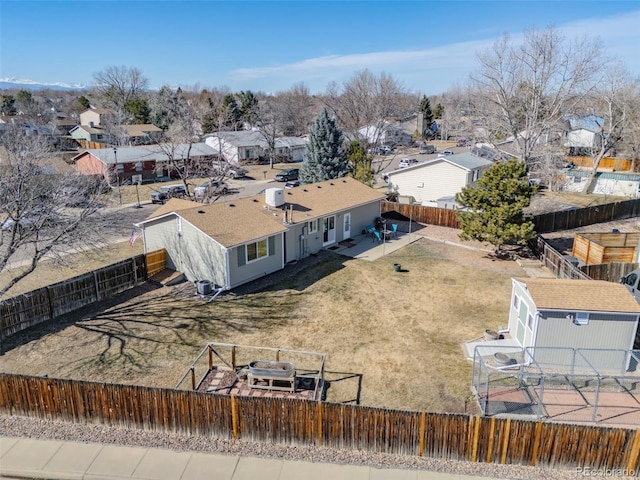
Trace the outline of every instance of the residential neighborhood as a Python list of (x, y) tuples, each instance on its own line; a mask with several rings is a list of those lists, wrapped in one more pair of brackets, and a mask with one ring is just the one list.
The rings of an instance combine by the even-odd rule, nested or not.
[[(383, 52), (392, 74), (376, 67), (375, 52), (362, 54), (364, 68), (351, 68), (354, 58), (327, 50), (310, 62), (266, 56), (262, 67), (236, 66), (224, 83), (204, 84), (178, 59), (166, 60), (161, 78), (133, 36), (128, 47), (141, 57), (139, 65), (104, 48), (104, 65), (90, 68), (91, 86), (45, 87), (18, 81), (0, 83), (0, 478), (53, 478), (59, 463), (61, 478), (209, 478), (215, 471), (232, 478), (344, 477), (427, 478), (432, 473), (479, 478), (573, 478), (574, 469), (615, 469), (637, 477), (640, 461), (640, 84), (634, 62), (604, 62), (610, 47), (589, 34), (576, 45), (555, 26), (487, 41), (468, 63), (467, 81), (436, 89), (437, 76), (450, 68), (435, 62), (437, 49), (414, 56), (413, 64), (434, 63), (418, 83), (394, 67), (409, 51)], [(209, 69), (236, 48), (215, 42), (215, 60), (196, 41), (200, 68)], [(136, 449), (162, 447), (169, 452), (162, 461), (146, 463)], [(313, 69), (333, 71), (325, 85), (317, 86)], [(258, 37), (243, 27), (235, 33), (238, 44)], [(450, 58), (472, 48), (459, 37)], [(118, 450), (110, 461), (84, 461), (109, 454), (108, 446)], [(220, 19), (239, 21), (221, 3)], [(182, 69), (191, 83), (169, 81)], [(256, 4), (255, 18), (274, 18)], [(242, 458), (259, 458), (257, 464), (241, 468)], [(190, 17), (195, 26), (210, 7)], [(199, 447), (202, 466), (191, 463)], [(307, 39), (291, 41), (292, 52)], [(166, 6), (151, 2), (161, 16)], [(156, 52), (171, 49), (160, 40)], [(354, 41), (354, 57), (363, 47)]]

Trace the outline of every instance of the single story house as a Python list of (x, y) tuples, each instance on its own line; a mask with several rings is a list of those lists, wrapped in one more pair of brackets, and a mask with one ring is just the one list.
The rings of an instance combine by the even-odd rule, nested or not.
[[(108, 109), (97, 108), (95, 109), (88, 109), (80, 114), (80, 124), (70, 129), (69, 133), (71, 137), (83, 144), (87, 142), (112, 144), (114, 135), (115, 121), (113, 112)], [(135, 124), (133, 125), (122, 125), (123, 132), (127, 137), (127, 143), (131, 145), (139, 145), (153, 143), (157, 142), (163, 130), (151, 124)]]
[[(594, 194), (599, 194), (615, 196), (622, 196), (634, 198), (640, 197), (640, 174), (634, 173), (612, 172), (597, 172), (595, 185), (591, 187)], [(591, 171), (574, 169), (566, 172), (563, 189), (567, 191), (582, 192), (585, 184), (589, 179), (591, 175)]]
[(409, 167), (392, 171), (387, 174), (388, 182), (388, 192), (413, 197), (414, 202), (429, 206), (437, 206), (438, 199), (455, 196), (464, 187), (477, 181), (485, 170), (489, 168), (493, 163), (489, 160), (466, 153), (461, 153), (442, 156)]
[(304, 258), (320, 250), (357, 235), (381, 213), (381, 205), (384, 195), (350, 177), (344, 177), (285, 190), (280, 188), (267, 188), (264, 194), (229, 201), (203, 205), (188, 200), (172, 199), (139, 224), (146, 252), (164, 248), (167, 252), (169, 267), (183, 273), (189, 281), (208, 280), (226, 289), (230, 289), (282, 269), (287, 263)]
[[(203, 139), (206, 144), (219, 151), (224, 160), (231, 163), (240, 163), (250, 161), (256, 161), (267, 156), (268, 152), (268, 145), (264, 135), (257, 131), (253, 130), (251, 131), (240, 131), (218, 132), (205, 135)], [(275, 153), (278, 161), (287, 162), (295, 162), (302, 161), (306, 150), (307, 140), (296, 137), (279, 137), (275, 139)]]
[[(193, 161), (210, 161), (215, 158), (215, 150), (203, 142), (192, 144), (180, 144), (170, 149), (164, 149), (159, 145), (95, 149), (86, 150), (72, 158), (78, 172), (87, 175), (101, 175), (112, 185), (131, 182), (133, 175), (142, 175), (142, 181), (169, 178), (172, 168), (170, 162), (184, 160), (188, 157)], [(172, 150), (172, 159), (168, 154), (168, 150)]]
[(534, 357), (537, 362), (549, 366), (566, 364), (571, 351), (559, 349), (587, 349), (610, 350), (592, 356), (593, 367), (599, 370), (625, 372), (629, 366), (629, 359), (627, 354), (614, 354), (612, 350), (621, 352), (633, 349), (640, 316), (640, 305), (624, 285), (605, 281), (537, 278), (514, 278), (512, 282), (512, 290), (508, 331), (521, 347), (533, 347)]

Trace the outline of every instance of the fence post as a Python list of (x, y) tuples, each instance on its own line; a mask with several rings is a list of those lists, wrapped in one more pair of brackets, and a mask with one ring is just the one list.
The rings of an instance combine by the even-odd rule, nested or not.
[(193, 367), (192, 366), (190, 370), (191, 372), (191, 376), (192, 390), (196, 391), (196, 385), (195, 372), (195, 368)]
[(131, 258), (132, 264), (133, 272), (134, 284), (132, 285), (136, 286), (138, 285), (137, 270), (136, 258), (134, 257)]
[(420, 436), (419, 443), (419, 456), (421, 457), (423, 456), (424, 448), (424, 443), (426, 431), (426, 412), (423, 411), (421, 414)]
[(536, 464), (537, 455), (540, 443), (540, 439), (542, 430), (542, 421), (538, 421), (538, 423), (536, 424), (534, 441), (531, 462), (531, 466), (535, 466)]
[(94, 269), (93, 274), (95, 287), (96, 297), (96, 301), (98, 301), (102, 298), (100, 298), (100, 293), (99, 284), (97, 276), (97, 273)]
[(507, 418), (506, 421), (503, 436), (504, 434), (503, 441), (501, 459), (501, 464), (505, 464), (506, 462), (506, 458), (509, 438), (511, 418)]
[(213, 354), (211, 346), (209, 346), (208, 351), (208, 363), (209, 371), (213, 369)]
[(235, 371), (236, 365), (236, 348), (235, 344), (232, 348), (231, 354), (232, 360), (232, 367)]
[(318, 439), (318, 445), (322, 445), (322, 403), (320, 400), (318, 403), (318, 413), (317, 411), (318, 417), (318, 435), (317, 433)]
[(640, 430), (636, 430), (632, 443), (627, 464), (627, 472), (631, 472), (635, 470), (637, 464), (638, 456), (640, 452)]
[(490, 423), (489, 440), (486, 459), (486, 463), (491, 463), (491, 459), (494, 441), (493, 440), (495, 429), (495, 417), (492, 417)]
[(476, 417), (475, 418), (475, 424), (473, 441), (472, 452), (472, 457), (471, 461), (476, 463), (477, 457), (477, 453), (479, 437), (479, 431), (482, 419), (482, 417), (478, 416)]
[(232, 421), (233, 439), (236, 440), (237, 438), (237, 414), (235, 400), (235, 395), (231, 395), (231, 405)]

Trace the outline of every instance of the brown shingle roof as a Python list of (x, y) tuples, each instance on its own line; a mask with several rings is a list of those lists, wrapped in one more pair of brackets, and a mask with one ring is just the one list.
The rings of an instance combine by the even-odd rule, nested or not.
[[(168, 213), (174, 212), (224, 246), (229, 247), (286, 231), (284, 211), (280, 208), (266, 207), (263, 194), (255, 196), (207, 205), (197, 204), (186, 200), (172, 199), (146, 219), (149, 220)], [(306, 185), (284, 191), (285, 204), (293, 207), (292, 222), (298, 223), (329, 215), (344, 210), (383, 199), (385, 195), (351, 178), (347, 177)]]
[(525, 284), (538, 309), (578, 311), (630, 313), (640, 313), (640, 305), (624, 285), (600, 280), (580, 280), (558, 279), (528, 278), (520, 278), (516, 281)]

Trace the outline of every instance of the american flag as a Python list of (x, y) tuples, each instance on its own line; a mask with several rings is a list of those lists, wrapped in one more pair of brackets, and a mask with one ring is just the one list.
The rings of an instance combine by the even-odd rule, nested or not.
[(140, 235), (138, 230), (134, 228), (131, 235), (129, 242), (130, 247), (134, 247), (134, 245), (136, 241)]

